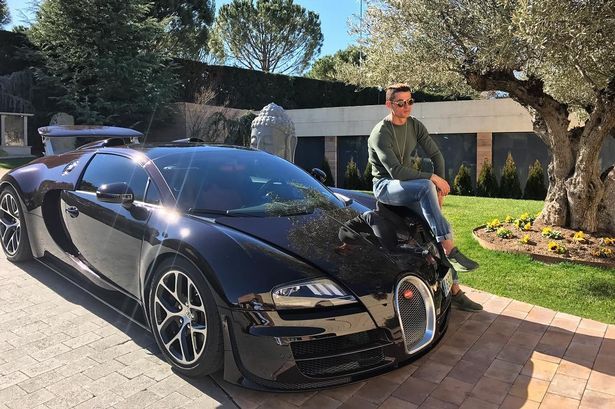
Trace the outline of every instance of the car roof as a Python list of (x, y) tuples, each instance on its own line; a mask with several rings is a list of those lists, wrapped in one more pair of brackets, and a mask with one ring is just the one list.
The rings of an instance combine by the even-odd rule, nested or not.
[[(94, 143), (84, 146), (79, 150), (89, 151), (96, 150), (100, 153), (108, 152), (109, 153), (121, 153), (131, 155), (137, 155), (142, 154), (153, 160), (166, 156), (176, 154), (182, 154), (187, 152), (196, 153), (226, 152), (235, 151), (243, 151), (264, 152), (259, 150), (240, 146), (218, 144), (196, 143), (170, 142), (168, 143), (123, 144), (101, 145)], [(101, 141), (102, 144), (107, 141)]]
[(94, 137), (98, 138), (103, 137), (140, 137), (144, 134), (134, 129), (120, 127), (108, 126), (86, 125), (55, 125), (38, 128), (39, 134), (44, 137)]

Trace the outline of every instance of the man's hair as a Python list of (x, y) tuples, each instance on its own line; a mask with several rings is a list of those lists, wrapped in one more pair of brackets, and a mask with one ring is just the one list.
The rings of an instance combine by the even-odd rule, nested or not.
[(399, 92), (411, 92), (411, 88), (408, 84), (404, 83), (394, 83), (396, 84), (389, 85), (386, 89), (386, 100), (392, 100), (395, 94)]

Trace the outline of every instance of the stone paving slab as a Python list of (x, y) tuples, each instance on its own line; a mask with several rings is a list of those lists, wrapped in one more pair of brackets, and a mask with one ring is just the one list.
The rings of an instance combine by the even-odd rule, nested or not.
[(0, 255), (0, 408), (314, 408), (320, 409), (375, 408), (387, 409), (438, 408), (493, 408), (510, 409), (533, 408), (615, 408), (615, 326), (577, 317), (524, 303), (465, 288), (470, 297), (484, 304), (485, 311), (473, 314), (454, 310), (448, 332), (438, 346), (419, 360), (389, 373), (358, 383), (317, 391), (293, 393), (268, 393), (253, 391), (227, 383), (218, 375), (197, 380), (183, 378), (174, 373), (162, 358), (151, 335), (37, 262), (13, 265)]

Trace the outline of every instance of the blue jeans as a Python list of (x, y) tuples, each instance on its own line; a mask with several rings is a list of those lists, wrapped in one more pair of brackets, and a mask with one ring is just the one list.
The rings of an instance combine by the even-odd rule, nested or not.
[(453, 237), (450, 225), (441, 213), (438, 201), (437, 192), (434, 183), (427, 179), (418, 179), (402, 181), (394, 179), (381, 178), (375, 181), (373, 187), (374, 196), (381, 202), (387, 204), (397, 206), (404, 206), (409, 208), (419, 215), (422, 214), (434, 233), (438, 242), (440, 242)]
[[(373, 191), (376, 199), (383, 203), (396, 206), (406, 206), (418, 215), (422, 215), (428, 223), (436, 236), (437, 241), (440, 242), (446, 239), (452, 239), (453, 237), (450, 225), (441, 213), (438, 201), (437, 193), (434, 183), (427, 179), (419, 179), (403, 181), (383, 178), (375, 181), (373, 187)], [(459, 284), (458, 275), (455, 269), (452, 269), (452, 278), (454, 284)]]

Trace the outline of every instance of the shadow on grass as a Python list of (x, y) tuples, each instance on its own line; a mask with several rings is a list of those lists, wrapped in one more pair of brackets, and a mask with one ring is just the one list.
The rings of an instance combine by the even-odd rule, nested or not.
[(615, 296), (615, 282), (602, 279), (593, 278), (593, 280), (585, 284), (586, 289), (591, 296), (606, 299), (613, 299)]

